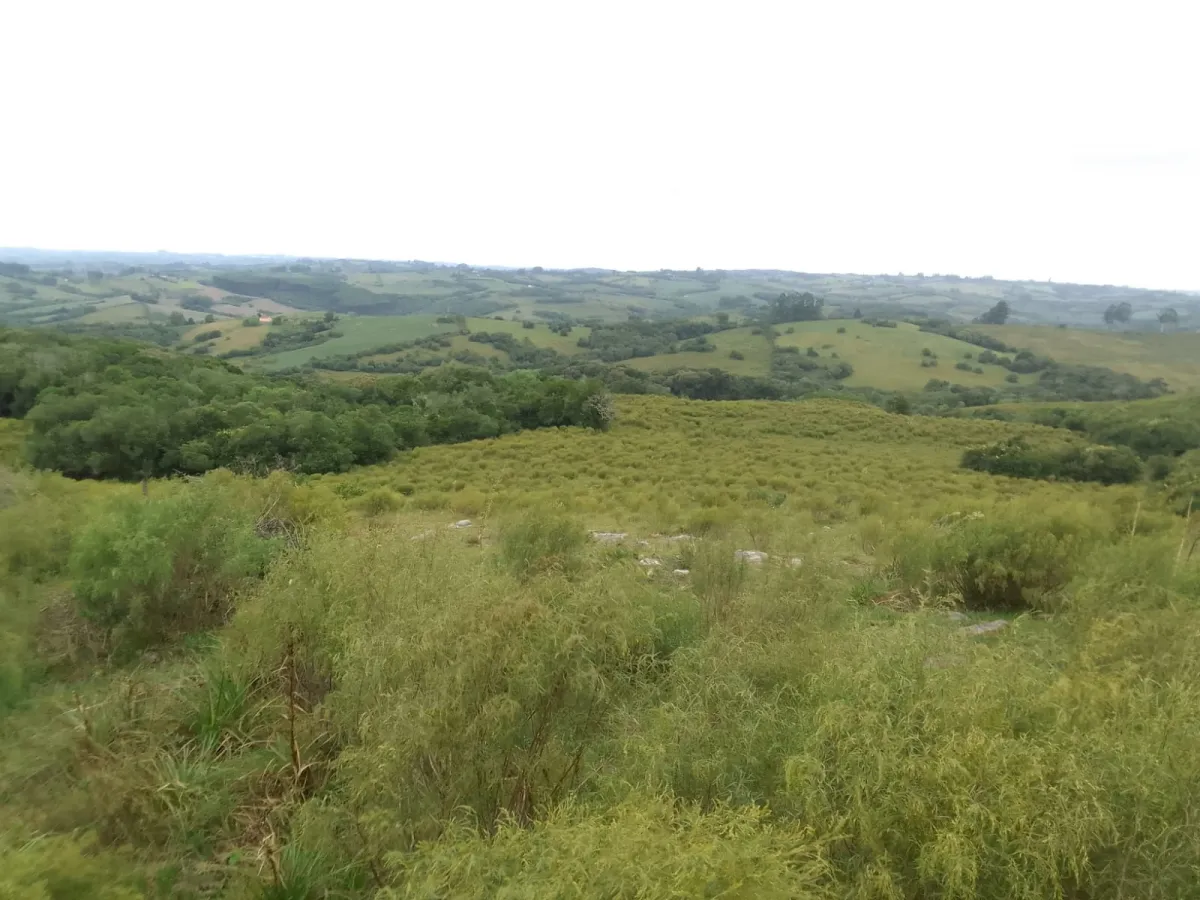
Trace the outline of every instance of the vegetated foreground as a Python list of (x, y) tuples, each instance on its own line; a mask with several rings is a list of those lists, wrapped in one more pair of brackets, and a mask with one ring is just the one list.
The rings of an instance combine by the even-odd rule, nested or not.
[(1200, 879), (1200, 662), (1200, 532), (1148, 488), (1010, 479), (959, 468), (965, 449), (1019, 438), (1048, 452), (1081, 440), (1068, 432), (1028, 423), (908, 417), (845, 402), (707, 402), (623, 397), (611, 432), (553, 428), (408, 452), (389, 463), (338, 475), (239, 477), (223, 471), (139, 487), (0, 469), (0, 716), (0, 897), (319, 897), (1174, 898), (1196, 896)]

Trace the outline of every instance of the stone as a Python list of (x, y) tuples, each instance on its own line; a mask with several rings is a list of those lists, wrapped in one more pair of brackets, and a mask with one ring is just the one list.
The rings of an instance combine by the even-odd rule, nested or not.
[(659, 559), (651, 557), (647, 557), (639, 559), (639, 564), (645, 567), (658, 567), (662, 565), (661, 561)]
[(739, 550), (735, 552), (735, 559), (756, 565), (761, 564), (768, 559), (768, 555), (763, 552), (755, 550)]
[(456, 522), (448, 527), (452, 529), (463, 529), (472, 527), (472, 521), (468, 519), (464, 519)]
[(686, 534), (679, 534), (667, 538), (667, 540), (672, 542), (691, 541), (696, 539), (692, 535)]
[(609, 532), (594, 531), (590, 533), (591, 538), (602, 543), (617, 543), (623, 540), (627, 537), (627, 533)]
[(964, 613), (960, 611), (947, 611), (947, 617), (950, 621), (957, 622), (964, 622), (968, 620), (968, 616)]
[(411, 539), (413, 541), (423, 540), (428, 538), (434, 535), (434, 531), (426, 531), (412, 536)]
[(803, 557), (793, 557), (789, 559), (788, 565), (794, 568), (803, 566)]
[(686, 569), (678, 568), (673, 570), (673, 574), (679, 576), (686, 576), (690, 574), (690, 570)]
[(993, 620), (986, 622), (980, 623), (962, 628), (961, 631), (964, 635), (973, 636), (977, 636), (995, 633), (1007, 628), (1009, 624), (1007, 620)]

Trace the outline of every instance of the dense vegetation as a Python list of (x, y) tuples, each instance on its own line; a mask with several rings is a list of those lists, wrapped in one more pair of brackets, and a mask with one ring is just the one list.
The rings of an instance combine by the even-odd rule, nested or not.
[[(1192, 823), (1200, 790), (1199, 570), (1195, 527), (1134, 487), (1011, 480), (957, 468), (963, 449), (1022, 436), (1033, 448), (1059, 447), (1070, 435), (1030, 424), (895, 415), (851, 403), (696, 403), (668, 398), (628, 398), (609, 433), (556, 428), (407, 453), (397, 461), (341, 475), (247, 477), (221, 472), (137, 488), (6, 469), (0, 482), (0, 717), (0, 895), (21, 898), (236, 898), (588, 896), (742, 897), (1175, 898), (1193, 895), (1200, 843)], [(629, 532), (613, 542), (590, 540), (586, 528)], [(755, 565), (734, 555), (750, 546), (767, 555)], [(963, 633), (999, 619), (1003, 629)], [(472, 527), (444, 527), (465, 514)]]
[(26, 417), (32, 426), (27, 455), (34, 465), (76, 477), (135, 479), (224, 468), (260, 472), (279, 467), (300, 472), (332, 472), (389, 459), (398, 449), (496, 436), (519, 429), (571, 425), (607, 428), (611, 409), (598, 383), (557, 379), (529, 372), (495, 376), (481, 370), (443, 369), (412, 377), (383, 378), (360, 388), (316, 379), (290, 381), (250, 375), (222, 362), (154, 352), (132, 343), (73, 340), (43, 333), (0, 332), (5, 361), (0, 364), (0, 416)]
[(967, 468), (1013, 477), (1051, 479), (1058, 478), (1076, 481), (1092, 481), (1104, 484), (1130, 483), (1140, 479), (1143, 471), (1141, 462), (1130, 449), (1122, 447), (1073, 446), (1055, 450), (1037, 449), (1021, 438), (1012, 438), (1005, 441), (968, 450), (963, 454), (962, 465)]

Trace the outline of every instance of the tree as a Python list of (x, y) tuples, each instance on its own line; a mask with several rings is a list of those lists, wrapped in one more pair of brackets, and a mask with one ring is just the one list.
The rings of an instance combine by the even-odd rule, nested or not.
[(1124, 301), (1118, 304), (1113, 304), (1108, 307), (1104, 314), (1104, 320), (1106, 324), (1111, 325), (1115, 323), (1123, 324), (1130, 321), (1132, 314), (1132, 308), (1129, 303)]
[(987, 324), (1004, 325), (1010, 314), (1010, 308), (1005, 300), (1000, 300), (990, 309), (976, 320), (979, 324)]
[(1158, 319), (1160, 323), (1160, 331), (1164, 331), (1168, 325), (1173, 327), (1178, 325), (1179, 319), (1179, 313), (1173, 308), (1167, 308), (1158, 313)]
[(776, 323), (817, 320), (822, 318), (823, 299), (817, 298), (810, 293), (802, 293), (790, 292), (780, 294), (771, 304), (769, 311), (769, 321)]

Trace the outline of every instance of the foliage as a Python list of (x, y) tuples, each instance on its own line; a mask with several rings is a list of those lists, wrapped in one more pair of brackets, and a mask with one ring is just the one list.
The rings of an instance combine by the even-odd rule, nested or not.
[(551, 571), (568, 574), (578, 569), (581, 562), (581, 551), (586, 542), (586, 535), (581, 527), (569, 518), (558, 516), (523, 519), (504, 528), (501, 537), (501, 559), (517, 577), (526, 577)]
[(229, 492), (213, 482), (204, 482), (196, 489), (154, 499), (120, 497), (95, 512), (74, 543), (70, 559), (70, 573), (81, 616), (136, 646), (160, 642), (172, 636), (221, 623), (236, 592), (261, 576), (278, 545), (278, 540), (260, 537), (254, 510), (230, 502)]
[(988, 324), (1003, 325), (1009, 319), (1010, 311), (1008, 304), (1005, 300), (1000, 300), (976, 320), (982, 324)]
[(1025, 478), (1061, 478), (1076, 481), (1092, 481), (1104, 484), (1132, 483), (1142, 476), (1142, 464), (1136, 455), (1126, 447), (1074, 446), (1056, 450), (1035, 449), (1023, 438), (1013, 438), (999, 443), (969, 449), (963, 453), (962, 467), (994, 474)]
[(611, 419), (599, 385), (519, 372), (497, 377), (481, 371), (450, 370), (380, 381), (361, 389), (317, 380), (284, 381), (249, 375), (220, 362), (156, 354), (132, 344), (59, 341), (62, 363), (48, 368), (38, 348), (46, 342), (37, 334), (24, 341), (11, 334), (18, 347), (34, 348), (0, 379), (0, 401), (7, 415), (27, 415), (33, 427), (28, 454), (33, 464), (77, 477), (135, 479), (184, 472), (198, 473), (221, 467), (262, 471), (279, 466), (307, 472), (337, 471), (389, 458), (396, 450), (426, 443), (453, 442), (493, 436), (523, 428), (581, 425), (604, 427)]

